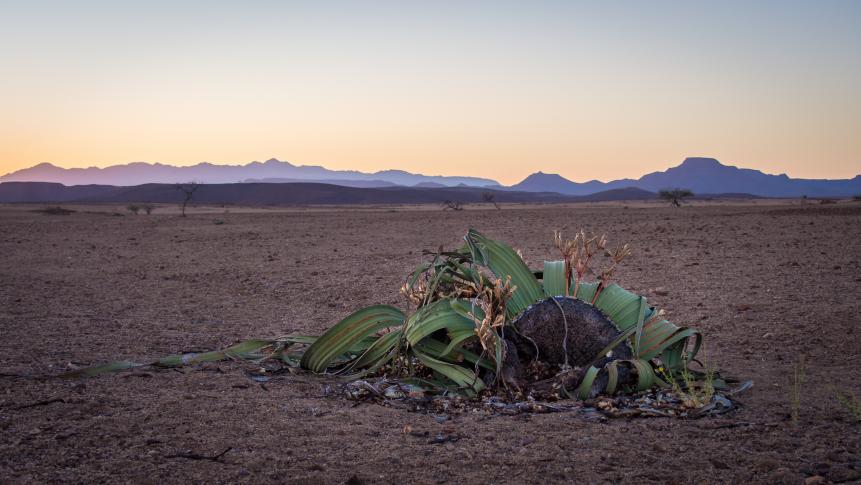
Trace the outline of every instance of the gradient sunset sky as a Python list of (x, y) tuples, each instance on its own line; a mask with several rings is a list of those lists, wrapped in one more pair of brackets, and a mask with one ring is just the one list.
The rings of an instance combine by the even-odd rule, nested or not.
[(585, 2), (278, 2), (274, 1), (224, 2), (53, 2), (0, 0), (0, 174), (48, 161), (63, 167), (103, 166), (140, 160), (186, 165), (204, 161), (235, 164), (275, 157), (295, 163), (368, 171), (395, 168), (430, 174), (486, 176), (509, 185), (540, 169), (578, 181), (632, 177), (678, 164), (685, 156), (713, 156), (725, 163), (807, 178), (848, 178), (861, 173), (861, 1)]

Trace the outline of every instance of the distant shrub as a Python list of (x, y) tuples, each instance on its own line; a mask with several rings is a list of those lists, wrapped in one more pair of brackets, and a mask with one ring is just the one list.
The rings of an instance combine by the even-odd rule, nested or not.
[(835, 390), (836, 397), (841, 406), (848, 412), (855, 422), (861, 424), (861, 401), (853, 392), (849, 391), (845, 393)]
[(463, 205), (460, 201), (456, 201), (446, 200), (442, 203), (442, 206), (443, 210), (451, 209), (455, 211), (459, 211), (463, 210), (464, 203)]
[(175, 185), (176, 189), (182, 192), (185, 197), (181, 203), (181, 217), (186, 217), (186, 208), (188, 204), (191, 200), (194, 194), (201, 186), (197, 183), (192, 181), (188, 183)]
[(146, 204), (147, 205), (143, 205), (142, 208), (145, 212), (148, 216), (149, 215), (155, 210), (155, 206), (154, 205)]
[(58, 206), (53, 207), (48, 207), (34, 210), (33, 212), (40, 213), (47, 215), (69, 215), (76, 212), (75, 210), (68, 209)]
[(137, 205), (128, 205), (127, 208), (128, 211), (133, 213), (137, 215), (141, 209), (141, 207)]
[(693, 197), (694, 195), (692, 191), (688, 189), (680, 188), (676, 188), (674, 189), (668, 189), (660, 190), (658, 194), (659, 198), (666, 200), (670, 202), (674, 205), (678, 207), (681, 205), (681, 202), (684, 198)]
[(828, 204), (836, 204), (837, 202), (836, 200), (832, 199), (821, 199), (819, 203), (823, 205)]
[(483, 202), (493, 204), (496, 209), (499, 210), (500, 208), (499, 204), (496, 202), (495, 195), (493, 192), (488, 191), (482, 193), (482, 198)]

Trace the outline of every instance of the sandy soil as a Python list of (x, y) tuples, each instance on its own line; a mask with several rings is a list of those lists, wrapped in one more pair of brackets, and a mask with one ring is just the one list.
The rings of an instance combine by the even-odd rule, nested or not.
[[(835, 482), (861, 479), (861, 428), (835, 400), (834, 388), (861, 394), (861, 205), (848, 202), (830, 206), (703, 204), (677, 209), (660, 206), (550, 206), (450, 212), (398, 208), (273, 211), (198, 209), (186, 220), (171, 214), (111, 216), (112, 206), (65, 216), (36, 215), (25, 206), (0, 206), (0, 482), (235, 482), (376, 483), (492, 482), (496, 483), (605, 482), (729, 483), (746, 481), (799, 483), (813, 474)], [(402, 304), (396, 291), (424, 248), (454, 247), (470, 226), (514, 244), (535, 267), (552, 254), (552, 229), (573, 231), (581, 227), (607, 233), (611, 242), (630, 242), (636, 253), (618, 274), (622, 286), (645, 293), (653, 303), (669, 310), (672, 321), (698, 327), (705, 333), (707, 360), (727, 373), (755, 380), (755, 387), (740, 398), (744, 408), (728, 416), (689, 421), (658, 418), (594, 422), (572, 413), (492, 417), (480, 412), (448, 419), (323, 396), (324, 379), (304, 374), (278, 376), (263, 386), (247, 377), (247, 367), (239, 363), (210, 364), (187, 369), (127, 373), (85, 380), (40, 379), (68, 368), (122, 358), (142, 360), (174, 353), (218, 348), (249, 337), (320, 332), (356, 308), (376, 302)], [(798, 424), (790, 421), (790, 375), (802, 356), (807, 364)], [(188, 451), (211, 456), (231, 447), (220, 462), (175, 457)], [(423, 433), (460, 435), (460, 441), (434, 444)]]

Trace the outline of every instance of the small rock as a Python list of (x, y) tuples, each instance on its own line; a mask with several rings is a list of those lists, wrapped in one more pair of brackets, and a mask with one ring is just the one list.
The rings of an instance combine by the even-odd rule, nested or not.
[(353, 475), (347, 479), (345, 483), (345, 485), (361, 485), (363, 482), (357, 475)]
[(667, 296), (669, 293), (667, 289), (663, 287), (659, 287), (654, 289), (654, 294), (660, 296)]
[(846, 456), (843, 449), (840, 450), (832, 450), (826, 455), (827, 459), (833, 462), (846, 462)]
[(770, 476), (770, 482), (776, 484), (797, 484), (801, 481), (801, 477), (796, 473), (785, 467), (780, 467), (773, 472)]
[(774, 337), (774, 334), (770, 332), (766, 332), (766, 333), (762, 335), (762, 338), (770, 338)]
[(804, 485), (818, 485), (826, 482), (825, 478), (819, 475), (815, 475), (813, 476), (808, 477), (803, 481)]
[(761, 473), (768, 472), (775, 469), (779, 465), (777, 461), (769, 458), (763, 458), (753, 465), (753, 469)]
[(835, 483), (851, 482), (857, 480), (861, 480), (861, 470), (850, 468), (846, 466), (838, 466), (830, 469), (827, 475), (828, 480)]

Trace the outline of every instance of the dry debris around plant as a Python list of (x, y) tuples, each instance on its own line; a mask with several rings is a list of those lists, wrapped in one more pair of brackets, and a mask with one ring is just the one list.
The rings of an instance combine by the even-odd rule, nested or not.
[(630, 394), (614, 396), (601, 396), (583, 401), (567, 399), (537, 400), (530, 396), (524, 400), (509, 400), (497, 395), (489, 394), (473, 399), (457, 396), (428, 395), (422, 388), (382, 377), (374, 379), (360, 379), (336, 386), (327, 386), (326, 395), (340, 397), (359, 403), (370, 403), (432, 415), (443, 421), (453, 416), (471, 413), (479, 413), (490, 416), (508, 416), (526, 413), (546, 413), (571, 412), (591, 420), (603, 421), (609, 418), (661, 417), (694, 419), (725, 414), (736, 410), (741, 405), (731, 397), (751, 388), (753, 382), (747, 381), (740, 386), (724, 393), (713, 394), (707, 404), (692, 407), (691, 401), (686, 395), (670, 390), (656, 388)]

